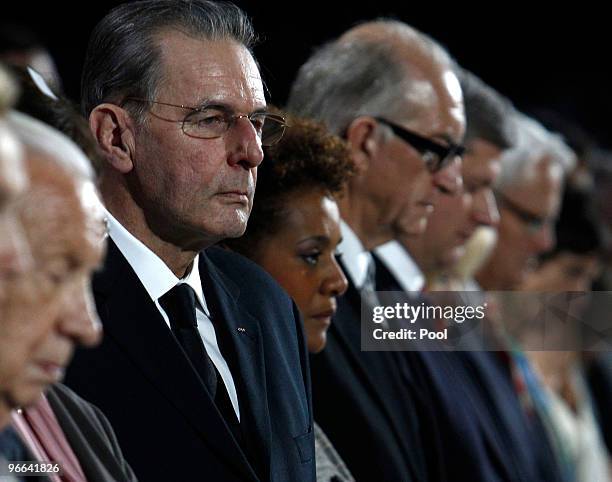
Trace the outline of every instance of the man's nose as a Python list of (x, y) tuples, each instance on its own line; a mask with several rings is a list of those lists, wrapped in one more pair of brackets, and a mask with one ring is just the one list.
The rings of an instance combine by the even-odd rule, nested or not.
[(263, 161), (264, 154), (263, 153), (260, 136), (248, 117), (243, 116), (237, 118), (227, 134), (227, 148), (229, 151), (228, 160), (231, 165), (241, 165), (248, 169), (256, 167)]
[(487, 189), (475, 194), (474, 197), (472, 209), (472, 216), (476, 224), (493, 227), (497, 227), (500, 217), (494, 195), (490, 189)]

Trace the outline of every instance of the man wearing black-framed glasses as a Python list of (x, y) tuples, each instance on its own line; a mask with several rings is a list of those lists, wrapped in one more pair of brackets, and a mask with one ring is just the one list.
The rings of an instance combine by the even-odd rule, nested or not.
[(341, 262), (350, 284), (346, 295), (338, 300), (338, 310), (328, 334), (328, 344), (323, 352), (311, 357), (313, 377), (313, 398), (317, 419), (357, 480), (403, 481), (438, 480), (440, 467), (427, 467), (426, 454), (437, 450), (423, 439), (418, 424), (428, 424), (429, 409), (418, 407), (412, 391), (402, 376), (403, 358), (396, 353), (361, 351), (360, 327), (361, 301), (367, 307), (378, 304), (374, 260), (370, 251), (404, 233), (422, 233), (440, 190), (455, 192), (461, 185), (460, 160), (464, 121), (461, 91), (448, 54), (435, 42), (406, 24), (393, 21), (374, 21), (358, 26), (318, 51), (303, 65), (291, 90), (288, 107), (299, 115), (323, 120), (334, 133), (345, 136), (358, 173), (349, 184), (347, 195), (340, 201), (343, 241)]
[(456, 157), (462, 157), (465, 151), (465, 147), (454, 143), (451, 139), (447, 139), (447, 146), (439, 141), (432, 140), (397, 124), (382, 117), (375, 117), (377, 121), (391, 128), (394, 134), (409, 144), (420, 153), (427, 168), (433, 175), (448, 166)]

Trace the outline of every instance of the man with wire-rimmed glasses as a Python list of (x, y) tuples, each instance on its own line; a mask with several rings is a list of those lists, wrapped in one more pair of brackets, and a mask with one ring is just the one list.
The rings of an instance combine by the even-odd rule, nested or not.
[(533, 268), (536, 257), (554, 246), (554, 225), (559, 209), (564, 177), (575, 162), (573, 153), (559, 137), (547, 131), (536, 121), (518, 113), (512, 119), (517, 125), (517, 145), (501, 157), (501, 172), (496, 185), (496, 197), (500, 211), (500, 224), (498, 230), (498, 240), (490, 258), (477, 275), (476, 279), (485, 290), (511, 290), (518, 289), (529, 270)]
[(251, 209), (259, 164), (263, 161), (262, 146), (271, 145), (283, 137), (285, 119), (268, 111), (259, 70), (251, 52), (254, 33), (246, 15), (232, 4), (203, 1), (147, 0), (125, 3), (112, 10), (96, 27), (89, 44), (82, 82), (82, 106), (105, 161), (99, 168), (99, 185), (108, 212), (109, 250), (103, 271), (93, 280), (96, 303), (107, 335), (100, 348), (77, 355), (67, 377), (68, 384), (101, 408), (112, 422), (126, 457), (141, 481), (187, 480), (300, 482), (314, 480), (314, 448), (307, 363), (299, 318), (294, 304), (268, 275), (241, 257), (211, 246), (223, 239), (243, 235)]

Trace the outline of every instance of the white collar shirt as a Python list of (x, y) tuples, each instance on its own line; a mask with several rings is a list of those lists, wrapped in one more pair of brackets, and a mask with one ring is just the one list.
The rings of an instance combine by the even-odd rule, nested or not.
[(203, 291), (199, 271), (199, 255), (195, 256), (190, 272), (180, 280), (159, 257), (126, 229), (122, 224), (107, 211), (106, 215), (109, 235), (112, 240), (131, 266), (166, 323), (170, 329), (169, 319), (158, 300), (175, 286), (182, 283), (189, 285), (195, 291), (197, 327), (209, 357), (223, 379), (238, 420), (240, 420), (240, 413), (236, 388), (230, 369), (220, 350), (215, 331)]
[(404, 291), (409, 292), (420, 292), (424, 288), (425, 280), (423, 273), (405, 248), (398, 241), (390, 241), (374, 249), (374, 252), (383, 264), (391, 273)]
[(357, 290), (361, 290), (367, 278), (369, 265), (374, 262), (372, 256), (365, 248), (357, 236), (347, 223), (341, 220), (341, 229), (342, 241), (338, 248), (342, 255), (342, 263), (351, 281)]

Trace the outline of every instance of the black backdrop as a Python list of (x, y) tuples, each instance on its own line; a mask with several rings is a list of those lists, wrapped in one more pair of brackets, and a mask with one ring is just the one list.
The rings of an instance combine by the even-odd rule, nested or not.
[[(574, 3), (569, 8), (557, 6), (547, 11), (537, 10), (534, 1), (529, 4), (490, 2), (477, 7), (439, 2), (417, 3), (413, 1), (376, 0), (366, 4), (353, 4), (331, 0), (324, 2), (256, 1), (236, 1), (251, 16), (262, 41), (255, 50), (274, 103), (283, 104), (295, 72), (314, 47), (334, 37), (357, 22), (382, 16), (392, 16), (407, 22), (431, 35), (447, 47), (460, 64), (476, 73), (487, 82), (509, 97), (522, 109), (530, 111), (535, 107), (551, 108), (572, 118), (592, 132), (602, 144), (612, 148), (612, 134), (608, 112), (612, 111), (610, 38), (611, 24), (607, 13)], [(45, 40), (56, 60), (68, 95), (74, 99), (78, 97), (80, 71), (89, 34), (96, 22), (113, 6), (121, 2), (55, 2), (28, 4), (8, 0), (5, 5), (11, 14), (3, 17), (29, 26)]]

